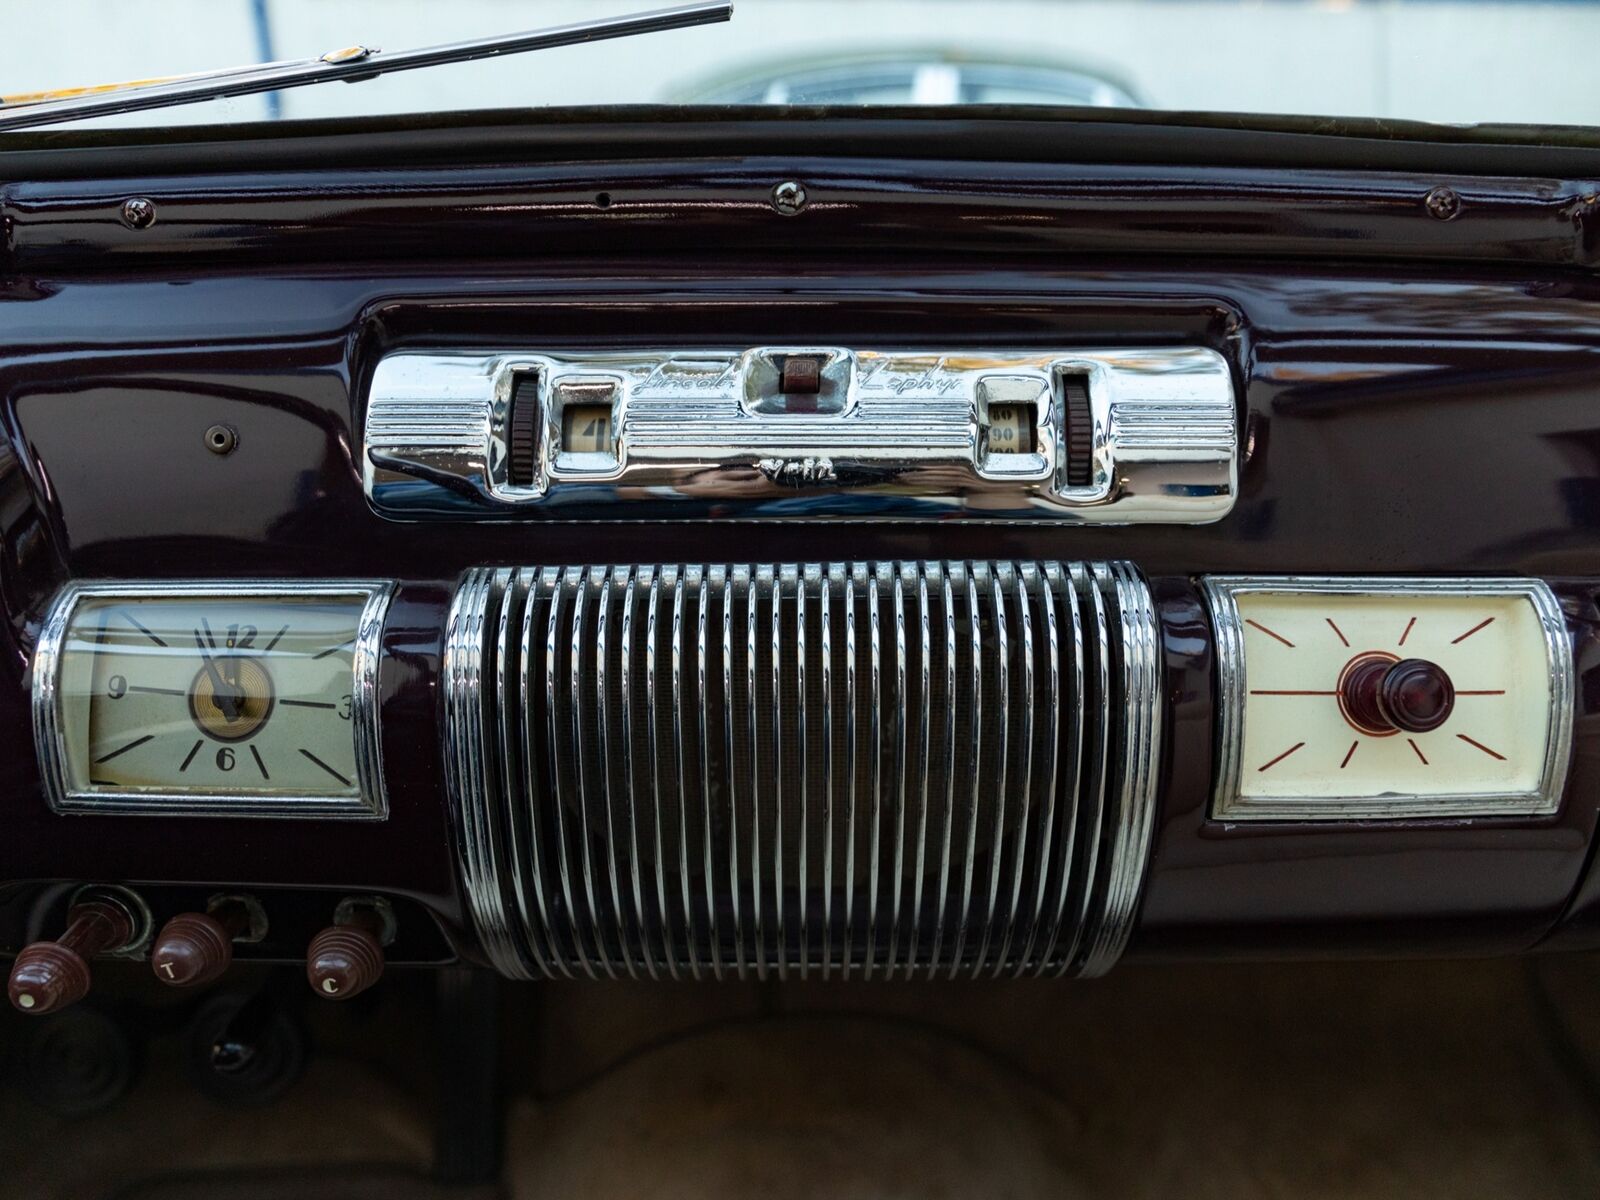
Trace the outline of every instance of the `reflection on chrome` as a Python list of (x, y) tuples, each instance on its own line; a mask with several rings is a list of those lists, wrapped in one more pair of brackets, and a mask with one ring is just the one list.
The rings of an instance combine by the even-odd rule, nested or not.
[[(596, 516), (686, 518), (706, 516), (900, 518), (964, 515), (993, 520), (1051, 519), (1100, 523), (1210, 523), (1231, 512), (1237, 489), (1237, 415), (1229, 365), (1216, 351), (1194, 348), (1062, 351), (852, 351), (836, 347), (794, 346), (737, 351), (394, 353), (379, 361), (369, 389), (363, 433), (365, 493), (378, 513), (400, 519), (510, 519)], [(563, 414), (580, 396), (584, 405), (610, 404), (609, 444), (568, 448)], [(790, 359), (812, 359), (804, 395), (782, 392)], [(1086, 384), (1088, 410), (1079, 424), (1068, 410), (1071, 379)], [(1069, 469), (1081, 454), (1083, 483)], [(525, 478), (511, 464), (530, 464)]]

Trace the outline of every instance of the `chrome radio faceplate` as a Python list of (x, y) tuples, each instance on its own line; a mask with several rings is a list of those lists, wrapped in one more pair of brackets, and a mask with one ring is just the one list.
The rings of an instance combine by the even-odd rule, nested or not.
[(363, 487), (376, 512), (397, 519), (795, 518), (873, 519), (962, 516), (990, 520), (1048, 519), (1106, 523), (1207, 523), (1224, 517), (1234, 504), (1238, 477), (1236, 404), (1228, 365), (1219, 353), (1201, 349), (1066, 351), (866, 351), (800, 346), (739, 351), (426, 353), (405, 351), (383, 357), (372, 376), (363, 425)]

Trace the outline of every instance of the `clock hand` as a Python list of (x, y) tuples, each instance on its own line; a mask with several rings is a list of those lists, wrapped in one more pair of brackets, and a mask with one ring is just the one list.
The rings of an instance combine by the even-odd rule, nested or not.
[(214, 701), (229, 721), (237, 720), (240, 714), (240, 703), (243, 694), (227, 685), (207, 650), (205, 642), (197, 628), (193, 634), (206, 671), (212, 681)]

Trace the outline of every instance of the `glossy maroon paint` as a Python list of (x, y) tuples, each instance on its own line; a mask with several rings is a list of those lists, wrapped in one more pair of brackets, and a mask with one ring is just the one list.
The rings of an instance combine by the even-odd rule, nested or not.
[[(257, 175), (213, 175), (172, 187), (137, 178), (81, 183), (18, 184), (9, 193), (15, 262), (24, 271), (91, 266), (104, 270), (172, 256), (211, 257), (260, 266), (363, 258), (417, 265), (526, 256), (555, 259), (582, 254), (590, 239), (603, 238), (609, 249), (655, 254), (789, 253), (804, 257), (812, 244), (873, 258), (893, 258), (909, 234), (923, 254), (977, 253), (996, 260), (1015, 255), (1108, 254), (1123, 259), (1160, 254), (1214, 258), (1248, 238), (1256, 255), (1324, 255), (1550, 266), (1593, 266), (1596, 254), (1579, 214), (1594, 189), (1583, 181), (1452, 178), (1464, 215), (1444, 222), (1428, 216), (1423, 200), (1438, 178), (1405, 174), (1368, 177), (1357, 191), (1335, 172), (1265, 173), (1239, 169), (971, 163), (941, 163), (936, 185), (926, 163), (761, 156), (735, 160), (637, 161), (592, 167), (575, 179), (571, 166), (390, 171), (352, 186), (348, 172), (290, 173), (267, 184)], [(778, 217), (769, 199), (776, 180), (803, 179), (808, 205), (794, 217)], [(129, 229), (118, 217), (131, 194), (152, 200), (159, 217), (150, 229)]]
[[(203, 818), (187, 820), (134, 816), (62, 816), (50, 812), (32, 779), (7, 792), (4, 880), (86, 880), (124, 883), (136, 887), (149, 904), (158, 923), (181, 911), (204, 911), (209, 895), (243, 889), (259, 895), (272, 920), (272, 934), (263, 946), (241, 947), (241, 958), (295, 958), (316, 930), (329, 923), (340, 894), (381, 894), (393, 901), (412, 900), (451, 927), (460, 921), (451, 864), (451, 833), (444, 808), (437, 717), (437, 685), (446, 590), (424, 585), (404, 588), (392, 602), (386, 627), (380, 687), (389, 816), (382, 822)], [(412, 920), (390, 958), (395, 961), (439, 961), (450, 956), (427, 922)], [(7, 771), (33, 773), (32, 752), (3, 755)], [(56, 918), (64, 916), (65, 896), (47, 893), (43, 908)], [(20, 932), (0, 924), (0, 947), (21, 945)], [(34, 914), (31, 937), (49, 933), (50, 922)], [(294, 892), (298, 888), (329, 889), (326, 893)]]
[[(414, 899), (459, 929), (452, 845), (440, 778), (437, 677), (444, 607), (454, 576), (472, 564), (960, 557), (1130, 558), (1158, 580), (1169, 689), (1164, 798), (1136, 954), (1157, 955), (1520, 950), (1553, 927), (1585, 871), (1595, 820), (1591, 689), (1584, 682), (1577, 762), (1564, 811), (1550, 821), (1452, 821), (1390, 826), (1224, 829), (1207, 820), (1212, 752), (1211, 644), (1190, 577), (1200, 573), (1433, 573), (1600, 577), (1600, 240), (1593, 215), (1600, 156), (1567, 153), (1561, 175), (1457, 150), (1453, 171), (1425, 172), (1438, 147), (1385, 171), (1314, 159), (1300, 138), (1295, 167), (1252, 164), (1238, 147), (1228, 168), (1075, 158), (1043, 136), (1011, 160), (979, 162), (1010, 143), (954, 121), (938, 142), (909, 124), (899, 153), (880, 122), (854, 155), (791, 127), (792, 155), (762, 135), (676, 129), (681, 145), (607, 159), (573, 133), (531, 149), (481, 131), (421, 156), (335, 165), (289, 138), (223, 146), (208, 171), (175, 169), (179, 145), (149, 151), (164, 173), (139, 173), (126, 149), (0, 153), (0, 413), (7, 439), (0, 465), (0, 735), (0, 880), (92, 879), (286, 888), (311, 911), (324, 890), (371, 890)], [(379, 520), (363, 502), (357, 458), (363, 385), (378, 358), (393, 347), (730, 347), (799, 341), (857, 346), (1207, 345), (1233, 364), (1246, 454), (1236, 512), (1208, 528), (1081, 529), (1055, 525), (797, 523), (406, 525)], [(407, 581), (391, 617), (382, 685), (391, 818), (384, 824), (53, 816), (38, 793), (25, 691), (26, 655), (45, 603), (64, 578), (387, 576)], [(1583, 681), (1596, 635), (1581, 589), (1567, 588)], [(809, 210), (783, 218), (765, 202), (773, 182), (805, 179)], [(1441, 223), (1420, 200), (1446, 179), (1465, 199), (1460, 217)], [(157, 202), (156, 225), (133, 232), (116, 215), (132, 193)], [(239, 430), (239, 450), (220, 459), (200, 439), (219, 420)], [(1600, 934), (1600, 884), (1590, 884), (1578, 912)]]
[(1215, 657), (1204, 602), (1186, 582), (1159, 579), (1154, 584), (1163, 629), (1170, 722), (1167, 729), (1165, 790), (1134, 954), (1160, 959), (1215, 957), (1508, 953), (1531, 948), (1557, 924), (1586, 861), (1600, 810), (1600, 779), (1597, 775), (1596, 673), (1591, 661), (1600, 627), (1589, 588), (1557, 583), (1579, 665), (1574, 763), (1560, 812), (1549, 818), (1383, 822), (1227, 824), (1211, 820)]

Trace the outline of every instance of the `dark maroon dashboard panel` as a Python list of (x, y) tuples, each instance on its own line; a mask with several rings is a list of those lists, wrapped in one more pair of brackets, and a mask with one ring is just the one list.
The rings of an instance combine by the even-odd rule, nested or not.
[[(163, 917), (225, 889), (273, 896), (285, 915), (256, 953), (290, 959), (345, 893), (385, 896), (402, 919), (396, 958), (480, 957), (459, 819), (446, 800), (446, 615), (459, 578), (472, 568), (610, 564), (988, 561), (1132, 563), (1150, 582), (1160, 633), (1162, 739), (1149, 856), (1130, 954), (1147, 956), (1518, 951), (1541, 943), (1579, 896), (1568, 941), (1590, 941), (1596, 907), (1585, 883), (1600, 796), (1595, 764), (1596, 579), (1600, 577), (1600, 151), (1376, 145), (1362, 166), (1356, 138), (1260, 133), (1217, 142), (1217, 165), (1149, 161), (1194, 131), (1141, 129), (1123, 145), (1091, 128), (1078, 141), (1038, 123), (833, 119), (675, 126), (674, 144), (631, 128), (459, 131), (453, 145), (376, 127), (353, 157), (346, 133), (249, 141), (231, 134), (148, 149), (43, 137), (0, 157), (0, 369), (3, 650), (0, 775), (0, 945), (11, 951), (58, 919), (76, 881), (133, 885)], [(395, 353), (696, 351), (778, 345), (1029, 350), (1204, 349), (1225, 362), (1237, 402), (1238, 496), (1216, 524), (1106, 526), (920, 519), (397, 521), (378, 516), (362, 491), (365, 406), (377, 363)], [(1572, 766), (1554, 813), (1236, 824), (1211, 817), (1221, 744), (1217, 634), (1200, 585), (1203, 577), (1507, 577), (1549, 582), (1562, 609), (1572, 657)], [(53, 812), (34, 751), (31, 659), (52, 600), (68, 581), (393, 580), (377, 687), (388, 817), (366, 821)], [(804, 180), (808, 206), (793, 216), (774, 211), (770, 189), (789, 177)], [(155, 203), (154, 225), (130, 229), (121, 207), (133, 195)], [(1441, 221), (1425, 198), (1443, 186), (1459, 197), (1459, 213)], [(229, 454), (207, 444), (217, 425), (237, 438)]]

